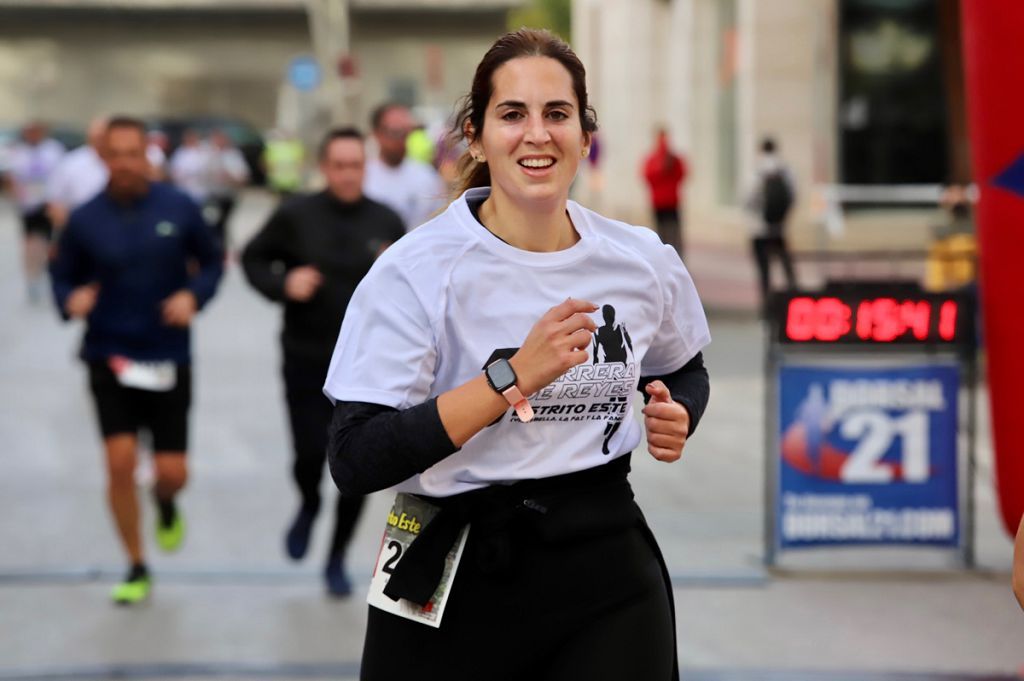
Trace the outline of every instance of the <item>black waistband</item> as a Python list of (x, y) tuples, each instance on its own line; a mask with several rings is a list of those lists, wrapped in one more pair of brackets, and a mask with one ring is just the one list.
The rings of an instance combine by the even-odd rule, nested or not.
[(390, 577), (384, 593), (395, 600), (403, 598), (425, 606), (431, 599), (442, 577), (447, 555), (465, 524), (473, 523), (475, 532), (493, 534), (517, 519), (526, 519), (536, 524), (541, 535), (580, 534), (584, 524), (603, 531), (616, 522), (624, 527), (636, 523), (636, 517), (622, 510), (633, 507), (631, 490), (627, 481), (631, 456), (627, 454), (601, 466), (547, 478), (525, 480), (509, 485), (496, 485), (444, 498), (422, 497), (442, 509), (424, 528), (406, 551)]
[(431, 503), (443, 509), (447, 508), (482, 509), (494, 504), (505, 504), (511, 500), (519, 501), (562, 494), (626, 480), (630, 467), (631, 455), (628, 453), (605, 464), (591, 468), (545, 478), (521, 480), (511, 484), (498, 484), (448, 497), (437, 497), (421, 496)]

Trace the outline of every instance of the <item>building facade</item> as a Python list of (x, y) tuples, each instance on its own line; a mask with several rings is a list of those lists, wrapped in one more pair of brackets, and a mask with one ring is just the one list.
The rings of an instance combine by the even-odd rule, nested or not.
[(304, 0), (193, 0), (185, 2), (158, 0), (0, 0), (0, 101), (4, 102), (0, 125), (15, 125), (34, 117), (57, 123), (83, 126), (91, 116), (117, 111), (143, 115), (222, 115), (240, 117), (263, 129), (282, 123), (295, 128), (306, 124), (321, 96), (297, 90), (288, 80), (288, 65), (299, 56), (318, 57), (322, 64), (320, 89), (344, 79), (347, 117), (364, 128), (373, 105), (390, 98), (434, 112), (450, 111), (456, 99), (468, 89), (475, 65), (492, 40), (504, 30), (507, 12), (522, 0), (333, 0), (336, 7), (346, 7), (345, 55), (317, 55), (314, 41), (321, 19)]
[[(574, 0), (573, 40), (588, 70), (589, 84), (601, 125), (604, 180), (599, 197), (602, 209), (628, 220), (649, 223), (646, 190), (638, 170), (658, 127), (666, 127), (676, 147), (687, 157), (691, 171), (686, 187), (687, 238), (708, 242), (743, 242), (749, 230), (742, 203), (751, 186), (761, 138), (775, 137), (798, 182), (798, 203), (791, 222), (791, 240), (802, 249), (920, 248), (940, 216), (933, 202), (941, 183), (969, 181), (961, 69), (958, 0)], [(835, 185), (867, 187), (862, 202), (834, 203)]]

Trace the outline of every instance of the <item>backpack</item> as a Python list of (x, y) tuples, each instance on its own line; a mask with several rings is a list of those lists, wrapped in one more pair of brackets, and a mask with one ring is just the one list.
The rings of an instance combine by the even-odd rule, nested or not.
[(768, 174), (764, 178), (762, 215), (767, 225), (782, 225), (793, 203), (793, 195), (781, 171), (777, 170)]

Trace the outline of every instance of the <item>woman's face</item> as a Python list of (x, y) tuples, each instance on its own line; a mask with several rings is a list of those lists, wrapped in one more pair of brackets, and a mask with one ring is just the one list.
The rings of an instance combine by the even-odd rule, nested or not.
[(493, 92), (484, 115), (483, 133), (470, 145), (472, 153), (485, 158), (490, 170), (492, 191), (527, 209), (539, 209), (550, 203), (553, 209), (566, 199), (581, 160), (589, 150), (589, 134), (583, 131), (570, 73), (554, 58), (531, 56), (510, 60), (497, 69), (493, 76)]

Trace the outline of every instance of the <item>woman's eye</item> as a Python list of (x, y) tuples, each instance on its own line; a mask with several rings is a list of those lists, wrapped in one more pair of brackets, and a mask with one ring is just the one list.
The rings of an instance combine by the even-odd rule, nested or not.
[(518, 120), (523, 117), (520, 111), (511, 110), (503, 114), (501, 118), (504, 120), (511, 121)]
[(559, 110), (554, 110), (549, 113), (549, 117), (555, 120), (559, 121), (564, 120), (568, 118), (568, 114), (566, 112)]

